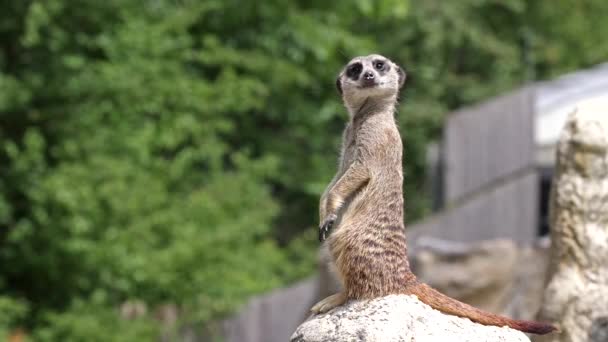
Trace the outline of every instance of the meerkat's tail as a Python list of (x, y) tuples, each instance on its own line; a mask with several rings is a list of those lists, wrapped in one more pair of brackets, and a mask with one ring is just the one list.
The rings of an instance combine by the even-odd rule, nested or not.
[(406, 288), (405, 293), (416, 295), (418, 299), (431, 307), (444, 313), (466, 318), (478, 323), (485, 325), (500, 326), (506, 326), (523, 332), (542, 335), (559, 330), (553, 325), (548, 323), (529, 321), (517, 320), (483, 311), (467, 304), (463, 303), (445, 295), (425, 284), (419, 282)]

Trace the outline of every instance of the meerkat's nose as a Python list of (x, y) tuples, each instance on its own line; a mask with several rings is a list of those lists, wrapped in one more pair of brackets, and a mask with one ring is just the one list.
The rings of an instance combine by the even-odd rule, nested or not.
[(373, 77), (375, 77), (373, 73), (374, 72), (369, 71), (365, 72), (363, 76), (365, 80), (371, 80), (375, 78)]

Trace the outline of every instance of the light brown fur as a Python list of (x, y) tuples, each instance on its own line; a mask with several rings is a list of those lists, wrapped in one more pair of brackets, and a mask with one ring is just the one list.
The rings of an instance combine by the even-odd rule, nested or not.
[(399, 90), (404, 83), (406, 76), (399, 66), (379, 54), (354, 58), (339, 75), (337, 84), (349, 113), (350, 119), (344, 131), (342, 149), (338, 171), (322, 196), (320, 206), (320, 239), (324, 240), (327, 233), (332, 230), (326, 242), (345, 291), (325, 298), (311, 309), (316, 313), (326, 312), (350, 299), (369, 299), (394, 294), (412, 294), (417, 296), (421, 301), (442, 312), (468, 318), (482, 324), (509, 327), (526, 332), (542, 334), (556, 330), (552, 325), (538, 322), (521, 321), (485, 312), (444, 295), (417, 280), (411, 271), (407, 259), (403, 204), (402, 142), (394, 116)]

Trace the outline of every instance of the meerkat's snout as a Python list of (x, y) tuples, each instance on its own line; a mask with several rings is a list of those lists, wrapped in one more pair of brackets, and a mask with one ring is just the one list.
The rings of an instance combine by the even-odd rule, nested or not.
[(376, 85), (376, 77), (373, 71), (365, 71), (362, 76), (360, 80), (362, 87), (372, 87)]

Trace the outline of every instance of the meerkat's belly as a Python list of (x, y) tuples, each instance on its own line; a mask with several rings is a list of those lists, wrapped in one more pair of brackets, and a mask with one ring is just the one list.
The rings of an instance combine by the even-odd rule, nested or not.
[(335, 245), (330, 247), (331, 252), (334, 259), (334, 265), (340, 277), (348, 297), (359, 299), (372, 298), (401, 293), (410, 275), (405, 250), (401, 251), (386, 245), (384, 241), (371, 234), (362, 234), (358, 236), (353, 236), (348, 240), (337, 240)]
[[(334, 231), (329, 243), (334, 263), (349, 298), (372, 298), (400, 292), (410, 275), (405, 246), (405, 235), (403, 229), (403, 224), (397, 217), (401, 211), (391, 206), (390, 194), (372, 191), (372, 186), (361, 190), (345, 207), (336, 230)], [(394, 198), (400, 199), (398, 195)]]

